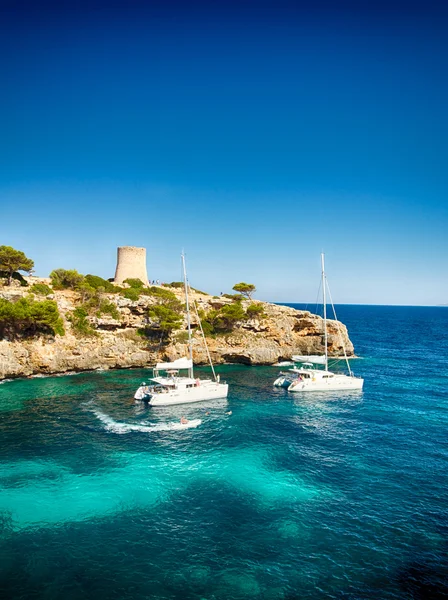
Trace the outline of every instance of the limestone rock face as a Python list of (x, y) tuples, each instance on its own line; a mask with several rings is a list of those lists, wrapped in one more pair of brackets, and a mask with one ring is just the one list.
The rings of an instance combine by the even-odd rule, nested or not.
[[(27, 376), (40, 373), (49, 374), (100, 369), (153, 366), (158, 361), (173, 360), (187, 355), (188, 349), (179, 332), (175, 332), (170, 343), (162, 345), (157, 341), (150, 341), (137, 333), (148, 324), (147, 308), (157, 301), (153, 296), (142, 296), (135, 302), (114, 294), (108, 294), (107, 299), (115, 304), (119, 313), (119, 320), (107, 315), (90, 317), (90, 322), (97, 332), (97, 336), (80, 338), (72, 334), (69, 317), (79, 299), (79, 294), (71, 291), (56, 291), (54, 296), (64, 321), (66, 332), (64, 336), (34, 338), (30, 340), (14, 341), (0, 340), (0, 378)], [(323, 354), (323, 319), (309, 312), (267, 303), (261, 303), (266, 316), (260, 319), (252, 319), (241, 323), (231, 333), (206, 338), (213, 363), (238, 363), (252, 365), (267, 365), (290, 359), (295, 354)], [(349, 357), (354, 354), (353, 347), (344, 324), (334, 321), (328, 321), (329, 355), (343, 355), (343, 344)], [(192, 324), (194, 329), (193, 346), (193, 356), (195, 364), (208, 364), (208, 359), (196, 319), (193, 313)], [(197, 293), (191, 293), (199, 310), (218, 309), (225, 304), (232, 303), (230, 299), (213, 297)], [(27, 293), (26, 288), (4, 289), (0, 290), (0, 297), (14, 300)], [(183, 301), (181, 291), (174, 290)], [(244, 301), (243, 305), (246, 309), (249, 303)], [(186, 318), (182, 327), (186, 329)]]

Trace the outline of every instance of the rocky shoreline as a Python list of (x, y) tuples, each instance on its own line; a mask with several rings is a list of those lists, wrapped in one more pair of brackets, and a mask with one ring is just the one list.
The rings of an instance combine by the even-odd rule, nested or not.
[[(61, 290), (48, 296), (56, 301), (63, 320), (66, 332), (64, 336), (57, 335), (14, 341), (0, 340), (0, 380), (37, 375), (49, 375), (66, 374), (85, 371), (152, 366), (157, 362), (171, 360), (187, 355), (188, 348), (185, 339), (186, 319), (180, 332), (173, 333), (168, 343), (155, 343), (139, 335), (138, 330), (145, 327), (148, 321), (148, 308), (155, 302), (151, 296), (142, 296), (136, 301), (112, 294), (106, 294), (108, 300), (116, 305), (120, 319), (115, 319), (108, 315), (89, 318), (96, 333), (95, 337), (78, 337), (72, 332), (69, 317), (75, 308), (78, 297), (77, 293), (69, 290)], [(244, 321), (236, 325), (232, 332), (206, 338), (213, 364), (236, 363), (251, 365), (271, 365), (283, 360), (291, 359), (293, 354), (323, 354), (322, 318), (309, 312), (264, 302), (254, 301), (263, 306), (264, 316)], [(329, 355), (342, 356), (344, 344), (348, 356), (354, 356), (354, 350), (344, 324), (329, 320), (327, 329), (328, 333)], [(218, 309), (225, 304), (233, 303), (231, 299), (192, 292), (193, 299), (200, 311)], [(194, 332), (193, 357), (195, 364), (209, 364), (196, 318), (192, 317), (192, 324)], [(2, 288), (0, 296), (8, 300), (14, 300), (29, 293), (26, 288)], [(244, 300), (242, 305), (247, 307), (251, 302)], [(181, 292), (175, 291), (182, 299)]]

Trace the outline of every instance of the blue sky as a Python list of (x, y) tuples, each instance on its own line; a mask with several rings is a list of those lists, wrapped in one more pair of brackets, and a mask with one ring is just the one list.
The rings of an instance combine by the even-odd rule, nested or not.
[(288, 302), (314, 302), (319, 282), (319, 254), (324, 249), (334, 300), (340, 303), (448, 304), (448, 168), (448, 79), (448, 13), (443, 3), (291, 2), (154, 3), (86, 2), (31, 3), (5, 0), (0, 21), (0, 122), (0, 243), (20, 248), (35, 260), (37, 274), (45, 275), (58, 266), (113, 277), (117, 245), (146, 246), (149, 277), (168, 281), (180, 279), (180, 250), (186, 250), (191, 284), (214, 293), (229, 291), (240, 280), (256, 283), (261, 299)]

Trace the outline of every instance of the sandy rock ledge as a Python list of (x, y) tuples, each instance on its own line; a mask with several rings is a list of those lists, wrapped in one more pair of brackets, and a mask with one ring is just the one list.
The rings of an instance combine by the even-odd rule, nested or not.
[[(62, 290), (53, 294), (65, 323), (66, 336), (46, 337), (23, 341), (0, 340), (0, 379), (28, 376), (39, 374), (55, 374), (85, 370), (152, 366), (157, 361), (175, 359), (187, 355), (187, 344), (176, 341), (176, 333), (171, 344), (162, 346), (149, 342), (137, 334), (137, 330), (147, 323), (147, 309), (155, 300), (145, 295), (135, 302), (115, 295), (108, 295), (108, 299), (116, 304), (121, 318), (117, 319), (107, 316), (91, 318), (98, 335), (93, 338), (79, 338), (72, 335), (67, 317), (75, 307), (76, 293)], [(323, 319), (309, 312), (262, 302), (266, 318), (243, 322), (231, 333), (207, 339), (210, 353), (215, 364), (236, 363), (251, 365), (267, 365), (291, 358), (293, 354), (323, 354)], [(354, 349), (343, 323), (328, 320), (329, 355), (342, 355), (344, 343), (348, 357), (353, 355)], [(199, 309), (208, 310), (212, 307), (217, 308), (232, 300), (199, 294), (193, 294)], [(194, 332), (193, 356), (195, 364), (207, 364), (207, 357), (199, 331)], [(24, 291), (2, 289), (0, 297), (11, 299)], [(193, 317), (193, 327), (197, 325)], [(244, 302), (245, 308), (250, 303)]]

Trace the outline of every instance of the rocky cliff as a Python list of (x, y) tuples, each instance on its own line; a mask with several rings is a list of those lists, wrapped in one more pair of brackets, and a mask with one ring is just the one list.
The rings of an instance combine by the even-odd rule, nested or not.
[[(161, 360), (171, 360), (188, 355), (184, 332), (175, 332), (168, 343), (150, 341), (138, 334), (138, 330), (148, 324), (147, 310), (156, 300), (150, 296), (141, 296), (136, 302), (115, 294), (106, 294), (108, 300), (116, 305), (119, 315), (119, 320), (109, 316), (89, 317), (97, 335), (93, 337), (78, 337), (74, 335), (68, 318), (79, 300), (79, 296), (76, 292), (66, 290), (53, 293), (50, 297), (55, 300), (65, 324), (66, 334), (16, 341), (0, 340), (0, 379), (38, 374), (52, 374), (85, 370), (150, 366)], [(314, 314), (268, 303), (262, 303), (265, 316), (244, 321), (236, 325), (233, 332), (206, 338), (213, 363), (241, 363), (251, 365), (273, 364), (281, 360), (290, 359), (293, 354), (323, 354), (322, 318)], [(329, 355), (342, 355), (344, 344), (348, 356), (353, 355), (353, 347), (344, 324), (328, 320)], [(192, 291), (192, 298), (200, 310), (218, 309), (233, 300), (222, 297), (214, 297)], [(193, 315), (192, 322), (194, 333), (193, 357), (196, 364), (207, 364), (207, 357), (197, 320)], [(0, 296), (8, 300), (14, 300), (28, 293), (26, 288), (2, 288)], [(181, 300), (182, 296), (179, 291), (173, 290)], [(247, 306), (249, 301), (243, 301), (243, 306)], [(182, 328), (186, 329), (186, 319)]]

